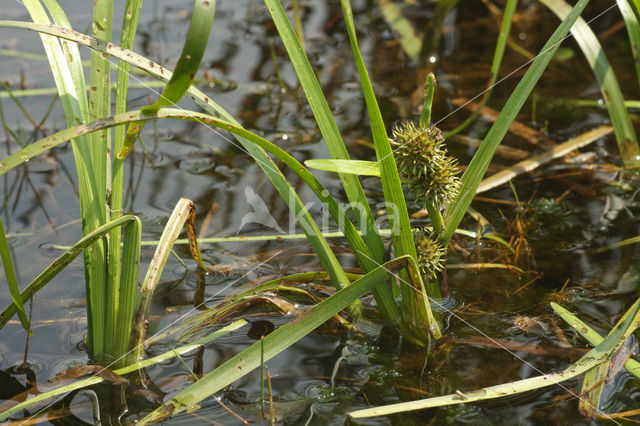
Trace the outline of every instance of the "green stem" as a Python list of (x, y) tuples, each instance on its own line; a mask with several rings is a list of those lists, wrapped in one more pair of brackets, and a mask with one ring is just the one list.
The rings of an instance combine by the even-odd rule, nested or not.
[(436, 80), (434, 74), (430, 72), (427, 76), (425, 83), (425, 97), (422, 110), (421, 116), (420, 123), (422, 127), (429, 127), (431, 120), (432, 106), (434, 97), (434, 93), (436, 84)]

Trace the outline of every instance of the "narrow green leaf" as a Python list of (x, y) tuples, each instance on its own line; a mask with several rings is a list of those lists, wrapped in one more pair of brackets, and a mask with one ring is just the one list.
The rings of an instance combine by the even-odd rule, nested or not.
[[(578, 18), (572, 28), (571, 32), (584, 54), (586, 59), (593, 71), (600, 86), (604, 102), (607, 107), (623, 162), (628, 167), (640, 167), (640, 147), (629, 115), (624, 105), (624, 98), (615, 75), (599, 42), (597, 37), (582, 18)], [(565, 19), (572, 8), (562, 0), (542, 0), (540, 1), (561, 19)]]
[(311, 332), (334, 315), (338, 313), (363, 295), (377, 286), (395, 272), (407, 266), (409, 262), (409, 256), (403, 256), (386, 263), (380, 266), (310, 309), (302, 316), (286, 324), (227, 361), (195, 383), (179, 393), (140, 421), (140, 425), (149, 424), (191, 408), (199, 402), (222, 389), (260, 366), (261, 356), (265, 362), (277, 355)]
[[(134, 355), (128, 356), (122, 355), (129, 353), (132, 332), (133, 320), (138, 298), (141, 243), (141, 230), (142, 226), (140, 220), (136, 217), (134, 221), (125, 227), (121, 269), (120, 274), (118, 294), (118, 309), (116, 319), (110, 325), (116, 329), (113, 335), (114, 342), (113, 355), (118, 359), (114, 366), (119, 367), (130, 362), (135, 362)], [(111, 233), (111, 244), (114, 244), (113, 236), (121, 231), (118, 226)], [(117, 249), (121, 248), (118, 243)], [(119, 259), (119, 249), (117, 255)]]
[[(633, 8), (628, 0), (617, 0), (618, 7), (623, 18), (630, 42), (631, 51), (635, 67), (638, 84), (640, 84), (640, 26), (638, 13), (634, 13)], [(634, 0), (639, 4), (638, 0)]]
[[(206, 48), (215, 12), (215, 0), (194, 0), (193, 10), (189, 27), (183, 49), (171, 78), (160, 97), (151, 105), (142, 109), (146, 112), (155, 112), (158, 108), (177, 104), (187, 91), (191, 85), (197, 72)], [(118, 154), (118, 158), (123, 159), (133, 148), (135, 142), (144, 126), (144, 122), (130, 124), (123, 147)]]
[(318, 159), (313, 160), (306, 160), (304, 164), (310, 168), (329, 172), (367, 176), (371, 176), (380, 177), (380, 168), (378, 162), (360, 160)]
[[(121, 257), (122, 230), (116, 227), (110, 234), (108, 253), (108, 287), (113, 290), (111, 294), (112, 303), (117, 303), (117, 310), (107, 317), (108, 328), (111, 332), (111, 338), (115, 345), (113, 354), (118, 357), (127, 351), (130, 339), (132, 320), (137, 300), (139, 267), (140, 237), (138, 228), (131, 227), (126, 230), (124, 250)], [(112, 159), (111, 180), (110, 184), (111, 194), (108, 213), (110, 220), (120, 217), (123, 213), (124, 161), (116, 156)], [(120, 45), (124, 48), (131, 49), (133, 45), (139, 17), (142, 0), (127, 0), (123, 17)], [(115, 94), (115, 114), (127, 111), (127, 98), (129, 83), (130, 64), (122, 60), (118, 60), (117, 80)], [(114, 128), (114, 137), (113, 152), (118, 153), (123, 148), (126, 129), (124, 125)]]
[[(396, 256), (410, 255), (413, 259), (417, 258), (416, 250), (401, 182), (385, 126), (380, 111), (375, 94), (358, 45), (350, 2), (346, 0), (341, 0), (341, 4), (352, 50), (361, 82), (370, 120), (377, 161), (380, 165), (381, 173), (381, 182), (391, 229), (393, 245)], [(402, 295), (403, 316), (411, 326), (414, 335), (409, 337), (416, 341), (424, 343), (429, 339), (426, 331), (431, 327), (427, 320), (428, 300), (422, 300), (420, 289), (415, 289), (407, 285), (400, 285), (400, 291)], [(427, 293), (435, 298), (440, 296), (439, 284), (435, 281), (429, 284)], [(401, 279), (408, 283), (407, 276), (401, 274)]]
[(27, 333), (31, 334), (29, 321), (26, 314), (17, 281), (14, 269), (9, 246), (6, 237), (2, 221), (0, 218), (0, 256), (10, 292), (13, 302), (14, 311), (17, 311), (21, 324)]
[(448, 242), (469, 207), (479, 185), (498, 146), (502, 141), (512, 123), (539, 79), (567, 34), (590, 0), (579, 0), (568, 15), (557, 28), (542, 49), (508, 99), (496, 121), (489, 131), (465, 172), (461, 180), (462, 184), (459, 195), (445, 211), (445, 230), (442, 238), (444, 242)]

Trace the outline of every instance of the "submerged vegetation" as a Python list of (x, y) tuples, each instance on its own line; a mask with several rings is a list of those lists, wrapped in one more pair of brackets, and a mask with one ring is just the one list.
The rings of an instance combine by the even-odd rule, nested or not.
[[(423, 36), (407, 17), (419, 6), (413, 2), (375, 1), (386, 26), (397, 35), (399, 48), (418, 76), (412, 103), (421, 106), (420, 115), (405, 111), (393, 127), (369, 76), (379, 74), (374, 65), (365, 64), (350, 0), (341, 0), (337, 14), (359, 78), (365, 120), (375, 161), (351, 159), (365, 156), (349, 142), (309, 57), (302, 16), (308, 6), (292, 0), (289, 16), (280, 0), (263, 0), (279, 40), (269, 48), (279, 95), (285, 95), (293, 73), (309, 107), (296, 112), (313, 122), (330, 157), (303, 160), (271, 132), (248, 126), (221, 107), (216, 97), (202, 92), (203, 82), (221, 82), (201, 70), (217, 7), (215, 0), (194, 0), (180, 56), (172, 71), (133, 50), (143, 1), (127, 0), (118, 45), (113, 37), (114, 5), (111, 0), (95, 0), (90, 35), (74, 31), (65, 12), (55, 0), (23, 0), (31, 21), (0, 20), (0, 27), (39, 33), (68, 128), (51, 134), (35, 131), (33, 140), (0, 160), (0, 176), (9, 176), (33, 158), (43, 158), (70, 142), (75, 167), (82, 237), (21, 289), (15, 267), (28, 259), (16, 259), (0, 221), (0, 252), (11, 302), (0, 315), (0, 328), (17, 316), (27, 335), (38, 337), (26, 308), (43, 287), (61, 285), (54, 279), (82, 253), (84, 257), (88, 365), (69, 365), (50, 387), (10, 396), (0, 410), (0, 420), (32, 418), (61, 398), (68, 403), (79, 388), (92, 400), (94, 421), (100, 421), (101, 410), (115, 422), (129, 410), (127, 401), (111, 408), (108, 401), (146, 399), (124, 421), (146, 424), (200, 408), (204, 401), (222, 391), (235, 408), (220, 405), (241, 419), (244, 406), (229, 387), (260, 368), (259, 398), (245, 404), (259, 410), (249, 415), (270, 421), (296, 421), (298, 414), (276, 414), (288, 402), (296, 402), (312, 421), (315, 403), (329, 405), (341, 401), (335, 376), (350, 354), (346, 344), (334, 361), (322, 394), (294, 401), (274, 400), (272, 380), (266, 363), (331, 321), (346, 335), (365, 330), (368, 323), (378, 323), (377, 357), (398, 356), (383, 347), (398, 346), (423, 354), (417, 376), (431, 380), (427, 390), (406, 387), (395, 378), (395, 360), (363, 381), (364, 402), (348, 405), (338, 419), (393, 415), (408, 411), (492, 399), (558, 385), (568, 390), (572, 379), (584, 375), (582, 386), (568, 392), (579, 399), (580, 414), (595, 418), (636, 415), (608, 409), (612, 379), (623, 373), (640, 379), (638, 364), (632, 357), (635, 331), (640, 323), (640, 298), (623, 297), (602, 336), (562, 306), (569, 277), (558, 293), (548, 291), (546, 308), (564, 319), (576, 337), (583, 336), (594, 348), (579, 351), (554, 320), (555, 341), (544, 353), (565, 354), (572, 362), (534, 369), (527, 377), (514, 377), (503, 383), (470, 382), (464, 390), (438, 376), (458, 343), (536, 353), (542, 347), (502, 338), (462, 338), (447, 331), (452, 316), (479, 332), (471, 315), (485, 314), (473, 301), (457, 308), (453, 285), (465, 284), (448, 276), (453, 267), (505, 270), (520, 287), (516, 290), (501, 288), (509, 302), (535, 287), (541, 268), (532, 257), (533, 227), (553, 229), (571, 225), (571, 218), (563, 218), (562, 201), (574, 187), (589, 192), (577, 183), (564, 193), (523, 203), (512, 180), (609, 133), (615, 134), (619, 178), (608, 188), (636, 186), (640, 152), (636, 133), (637, 117), (626, 103), (616, 76), (597, 37), (582, 18), (589, 0), (578, 0), (573, 7), (560, 0), (540, 0), (559, 20), (532, 54), (515, 42), (511, 29), (520, 11), (515, 0), (498, 5), (486, 2), (499, 27), (487, 89), (480, 103), (466, 97), (458, 104), (475, 108), (468, 118), (445, 131), (437, 85), (437, 52), (445, 20), (457, 6), (457, 0), (436, 1)], [(289, 273), (282, 270), (212, 304), (222, 290), (208, 291), (207, 278), (222, 267), (201, 252), (201, 246), (213, 240), (198, 237), (196, 204), (181, 194), (157, 242), (142, 242), (146, 219), (125, 206), (125, 167), (150, 153), (144, 143), (145, 131), (165, 120), (189, 122), (222, 135), (258, 165), (304, 234), (217, 238), (215, 242), (254, 242), (305, 238), (320, 266)], [(557, 145), (540, 131), (521, 123), (522, 110), (530, 100), (538, 83), (561, 56), (561, 45), (572, 34), (592, 69), (612, 126), (580, 126), (569, 141)], [(177, 243), (186, 243), (193, 261), (177, 260), (198, 279), (189, 296), (194, 307), (151, 335), (147, 328), (156, 324), (152, 308), (165, 266)], [(531, 59), (504, 103), (483, 129), (474, 128), (482, 114), (489, 114), (493, 91), (512, 73), (503, 66), (506, 46)], [(203, 348), (245, 326), (252, 326), (248, 336), (257, 341), (203, 368)], [(136, 110), (127, 89), (134, 69), (166, 83), (156, 100)], [(166, 392), (154, 383), (146, 369), (176, 357), (188, 372), (186, 382)], [(268, 208), (251, 186), (243, 192), (254, 211), (243, 218), (236, 233), (251, 223), (281, 231), (272, 203)], [(489, 220), (470, 205), (479, 193), (509, 182), (508, 199), (487, 199), (499, 205), (515, 206), (515, 219), (502, 210)], [(640, 85), (638, 2), (617, 1), (626, 28)], [(453, 158), (450, 142), (467, 130), (463, 138), (484, 137), (468, 162)], [(503, 145), (506, 134), (518, 130), (537, 142), (537, 152)], [(525, 333), (549, 329), (542, 320), (521, 315), (513, 324)], [(279, 326), (254, 318), (256, 305), (282, 314)], [(291, 76), (283, 75), (274, 56), (280, 47), (287, 52)], [(630, 267), (627, 287), (619, 290), (620, 295), (633, 294), (639, 282), (637, 271)], [(249, 259), (246, 276), (279, 253)], [(510, 154), (512, 167), (497, 171), (494, 155)], [(503, 221), (510, 239), (488, 231), (491, 221)], [(396, 390), (394, 394), (367, 396), (367, 385)], [(143, 244), (157, 245), (150, 261), (141, 255)], [(79, 46), (91, 49), (91, 63), (82, 63)], [(332, 172), (325, 185), (311, 169)], [(323, 205), (320, 211), (304, 201), (312, 194)], [(198, 349), (191, 368), (182, 356)], [(23, 140), (5, 124), (7, 139)], [(149, 263), (143, 281), (139, 283), (140, 264)], [(11, 88), (3, 83), (6, 94), (21, 105)], [(329, 242), (336, 235), (346, 244), (343, 248)], [(28, 344), (22, 369), (28, 369)], [(621, 244), (630, 245), (638, 241), (632, 237)], [(447, 263), (462, 256), (466, 262)], [(565, 242), (552, 242), (555, 251)], [(491, 260), (483, 262), (485, 247)], [(183, 229), (187, 240), (178, 240)]]

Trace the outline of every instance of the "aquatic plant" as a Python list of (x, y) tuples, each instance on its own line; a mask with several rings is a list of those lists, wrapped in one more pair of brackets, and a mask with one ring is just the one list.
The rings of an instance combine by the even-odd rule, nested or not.
[[(32, 144), (0, 162), (0, 175), (71, 139), (79, 178), (84, 238), (62, 255), (20, 294), (10, 271), (7, 244), (0, 232), (0, 247), (14, 302), (0, 317), (0, 325), (17, 312), (28, 329), (23, 304), (76, 256), (84, 251), (88, 302), (89, 330), (88, 344), (92, 357), (99, 362), (139, 361), (144, 354), (146, 318), (150, 299), (172, 245), (185, 225), (194, 257), (202, 269), (193, 226), (194, 208), (188, 200), (181, 200), (175, 209), (138, 295), (140, 219), (122, 212), (122, 159), (131, 151), (145, 122), (154, 119), (188, 120), (229, 131), (254, 158), (295, 216), (337, 291), (295, 321), (290, 322), (257, 342), (179, 393), (140, 421), (143, 425), (197, 406), (198, 402), (215, 393), (295, 343), (338, 312), (347, 308), (355, 315), (361, 314), (358, 298), (371, 290), (384, 319), (397, 326), (408, 341), (421, 346), (442, 335), (429, 303), (438, 303), (439, 287), (434, 277), (448, 242), (464, 216), (497, 147), (564, 38), (588, 2), (580, 0), (566, 16), (519, 83), (458, 184), (455, 178), (454, 161), (445, 156), (439, 131), (429, 123), (434, 81), (427, 79), (427, 99), (420, 125), (404, 124), (391, 143), (359, 48), (349, 0), (340, 0), (368, 111), (377, 161), (369, 163), (352, 161), (298, 36), (278, 0), (265, 0), (302, 86), (332, 159), (320, 163), (338, 173), (348, 200), (359, 209), (363, 220), (357, 225), (309, 170), (278, 146), (244, 128), (223, 109), (191, 84), (213, 19), (213, 2), (196, 0), (186, 44), (174, 74), (130, 50), (137, 23), (140, 2), (127, 2), (121, 47), (109, 43), (112, 8), (111, 1), (99, 0), (95, 3), (93, 38), (71, 30), (61, 8), (52, 0), (44, 2), (56, 25), (51, 25), (45, 9), (35, 0), (24, 0), (35, 23), (0, 21), (0, 26), (33, 30), (41, 34), (63, 103), (69, 128)], [(346, 274), (308, 210), (269, 154), (291, 168), (325, 205), (346, 238), (363, 273), (361, 278)], [(126, 111), (126, 89), (130, 64), (168, 82), (159, 100), (138, 111)], [(379, 176), (388, 211), (394, 259), (385, 259), (386, 250), (358, 175)], [(603, 364), (618, 346), (634, 322), (626, 318), (592, 354), (557, 379), (563, 380)], [(411, 229), (402, 183), (418, 191), (418, 199), (426, 204), (434, 230), (430, 237)], [(85, 98), (81, 64), (75, 43), (93, 48), (89, 100)], [(107, 56), (120, 59), (115, 116), (111, 116)], [(167, 108), (185, 96), (194, 101), (205, 113)], [(28, 405), (29, 401), (0, 415), (1, 421)], [(114, 145), (110, 144), (107, 129), (115, 127)], [(629, 316), (635, 318), (639, 307), (635, 304)], [(509, 1), (506, 10), (514, 11), (515, 1)], [(121, 253), (121, 227), (125, 228)], [(503, 24), (513, 16), (506, 12)], [(396, 280), (391, 288), (385, 283)]]

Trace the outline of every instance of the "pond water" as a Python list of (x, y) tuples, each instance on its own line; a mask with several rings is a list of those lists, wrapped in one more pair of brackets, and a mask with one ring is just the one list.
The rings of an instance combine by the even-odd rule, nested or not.
[[(555, 347), (590, 348), (586, 341), (554, 314), (548, 302), (559, 303), (605, 335), (639, 294), (638, 250), (633, 245), (596, 254), (593, 250), (640, 234), (638, 176), (619, 169), (620, 157), (612, 134), (571, 155), (483, 194), (471, 205), (493, 231), (512, 244), (513, 252), (491, 241), (455, 236), (450, 249), (447, 272), (451, 294), (442, 310), (447, 341), (431, 352), (404, 343), (393, 329), (383, 324), (371, 303), (355, 332), (331, 324), (269, 361), (276, 420), (285, 424), (345, 424), (347, 412), (370, 406), (461, 392), (562, 370), (574, 359)], [(195, 201), (198, 227), (206, 237), (273, 235), (279, 227), (287, 233), (299, 231), (284, 204), (253, 160), (224, 134), (194, 123), (166, 121), (144, 128), (144, 150), (139, 147), (126, 167), (125, 209), (142, 218), (144, 240), (157, 240), (175, 204), (182, 196)], [(264, 3), (256, 0), (219, 1), (210, 41), (199, 74), (201, 88), (248, 128), (285, 149), (298, 160), (330, 157)], [(472, 99), (486, 88), (499, 25), (490, 2), (453, 1), (437, 37), (427, 37), (426, 66), (418, 66), (405, 55), (397, 34), (387, 26), (377, 1), (352, 1), (359, 39), (388, 129), (397, 122), (418, 119), (425, 68), (438, 78), (433, 118), (443, 130), (455, 128), (470, 114), (459, 99)], [(70, 146), (63, 146), (2, 177), (2, 217), (12, 248), (19, 281), (23, 287), (61, 253), (54, 245), (71, 245), (81, 237), (76, 179)], [(34, 334), (28, 344), (29, 375), (17, 370), (24, 357), (25, 335), (16, 317), (0, 331), (0, 387), (5, 401), (34, 384), (42, 385), (71, 365), (89, 363), (83, 341), (87, 328), (82, 262), (78, 259), (36, 295), (31, 314)], [(517, 119), (535, 132), (531, 138), (510, 132), (503, 142), (514, 150), (497, 155), (489, 170), (490, 174), (542, 148), (545, 141), (560, 142), (610, 121), (604, 108), (575, 105), (577, 100), (600, 100), (599, 88), (575, 41), (568, 39)], [(338, 1), (302, 1), (301, 7), (306, 49), (353, 159), (374, 160), (368, 120)], [(589, 424), (577, 408), (582, 381), (575, 379), (556, 386), (511, 397), (367, 420), (356, 424)], [(296, 273), (319, 270), (320, 264), (304, 239), (203, 244), (204, 262), (215, 267), (205, 278), (207, 307), (258, 282)], [(143, 7), (135, 50), (172, 69), (179, 55), (190, 17), (192, 1), (147, 0)], [(496, 86), (488, 106), (499, 110), (523, 74), (528, 52), (538, 52), (559, 21), (538, 2), (522, 2), (513, 23), (513, 48), (508, 47), (500, 75), (509, 77)], [(150, 335), (190, 312), (199, 278), (186, 246), (179, 246), (167, 265), (153, 302)], [(220, 394), (220, 403), (209, 397), (198, 411), (173, 417), (168, 423), (242, 424), (238, 417), (260, 424), (260, 371), (253, 371)], [(585, 15), (608, 54), (627, 100), (640, 95), (625, 30), (613, 31), (622, 18), (609, 2), (593, 0)], [(46, 62), (19, 55), (0, 59), (0, 78), (16, 90), (54, 86)], [(150, 396), (128, 395), (125, 414), (119, 393), (104, 385), (98, 388), (105, 423), (130, 422), (154, 409), (157, 403)], [(252, 343), (246, 327), (182, 359), (192, 369), (197, 357), (205, 374)], [(156, 392), (167, 399), (191, 383), (184, 363), (174, 360), (146, 370)], [(610, 387), (606, 412), (640, 409), (639, 381), (623, 371)], [(70, 395), (39, 421), (77, 423), (92, 421), (87, 397)], [(473, 142), (483, 138), (492, 122), (483, 116), (459, 136), (448, 141), (448, 148), (465, 166), (474, 152)], [(428, 33), (440, 9), (432, 1), (396, 2), (419, 34)], [(0, 49), (43, 54), (38, 37), (30, 32), (0, 29)], [(5, 124), (25, 141), (33, 141), (33, 125), (10, 98), (1, 98)], [(88, 32), (92, 2), (60, 1), (76, 30)], [(282, 325), (290, 320), (259, 303), (232, 316)], [(266, 205), (278, 227), (242, 222), (253, 209), (247, 194), (256, 194)], [(18, 98), (35, 121), (43, 120), (54, 98), (54, 94)], [(315, 218), (324, 216), (321, 206), (294, 173), (284, 171)], [(329, 240), (345, 268), (355, 271), (356, 263), (343, 239)], [(142, 107), (158, 96), (147, 87), (130, 90), (130, 109)], [(57, 103), (43, 125), (47, 135), (64, 127), (62, 111)], [(20, 2), (6, 2), (1, 19), (29, 20)], [(363, 185), (373, 204), (383, 201), (378, 178), (363, 178)], [(347, 201), (334, 174), (316, 173), (340, 202)], [(19, 149), (14, 137), (3, 131), (3, 156)], [(523, 344), (507, 350), (489, 345), (490, 338)], [(514, 265), (526, 272), (480, 266), (486, 263)], [(468, 216), (460, 226), (476, 231), (479, 222)], [(146, 269), (154, 247), (144, 247), (142, 271)], [(170, 341), (149, 348), (153, 355), (171, 348)], [(0, 305), (12, 303), (7, 290), (0, 291)], [(41, 405), (14, 418), (27, 419), (37, 412)], [(636, 131), (639, 114), (631, 109)], [(123, 11), (122, 1), (116, 3), (116, 15)], [(152, 81), (135, 75), (134, 82)], [(420, 208), (410, 199), (411, 212)], [(179, 106), (195, 109), (187, 100)], [(535, 345), (553, 354), (533, 350)]]

